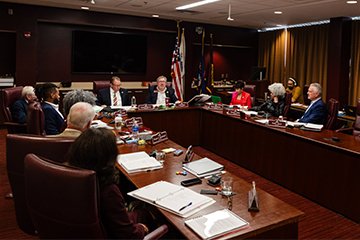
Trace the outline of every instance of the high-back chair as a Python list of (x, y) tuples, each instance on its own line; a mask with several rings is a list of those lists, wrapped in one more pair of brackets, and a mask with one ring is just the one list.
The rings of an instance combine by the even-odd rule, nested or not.
[(74, 141), (74, 139), (57, 138), (48, 138), (40, 136), (31, 135), (9, 134), (6, 137), (6, 154), (7, 170), (9, 181), (12, 191), (14, 200), (16, 217), (17, 223), (20, 229), (29, 234), (35, 234), (35, 229), (29, 215), (25, 200), (24, 170), (24, 157), (29, 153), (34, 153), (58, 162), (65, 162), (65, 155), (71, 145)]
[(106, 88), (109, 88), (110, 86), (110, 81), (108, 80), (106, 81), (93, 81), (93, 92), (96, 96), (98, 94), (99, 90)]
[(25, 173), (25, 189), (26, 201), (31, 218), (41, 239), (63, 239), (74, 238), (72, 239), (85, 238), (91, 239), (98, 238), (105, 238), (105, 233), (101, 224), (98, 202), (98, 189), (96, 177), (96, 173), (93, 171), (66, 166), (59, 163), (44, 160), (33, 154), (28, 154), (25, 158), (24, 175)]
[(337, 119), (338, 112), (339, 108), (339, 102), (336, 100), (332, 98), (328, 100), (327, 105), (328, 112), (327, 115), (327, 119), (324, 128), (327, 129), (333, 130), (336, 129)]
[(255, 105), (256, 88), (256, 85), (245, 85), (243, 89), (243, 91), (244, 91), (250, 94), (252, 107), (256, 106)]
[(310, 105), (311, 101), (312, 100), (308, 99), (308, 95), (307, 94), (309, 87), (309, 85), (304, 85), (303, 90), (303, 96), (304, 104), (306, 105)]
[(19, 87), (5, 88), (0, 90), (0, 109), (1, 123), (3, 123), (7, 128), (9, 133), (26, 133), (26, 125), (13, 122), (12, 115), (10, 109), (10, 108), (17, 100), (21, 99), (21, 93), (23, 88), (24, 87), (20, 86)]
[(27, 133), (29, 134), (40, 135), (44, 136), (45, 134), (45, 119), (43, 111), (40, 103), (39, 102), (35, 102), (30, 104), (29, 104), (28, 108), (27, 119)]
[(285, 105), (283, 115), (283, 117), (288, 117), (289, 112), (291, 105), (292, 93), (287, 92), (285, 95)]
[[(33, 154), (28, 154), (25, 158), (25, 173), (26, 199), (30, 214), (40, 238), (49, 239), (74, 239), (85, 238), (89, 239), (100, 238), (105, 238), (106, 234), (101, 222), (100, 213), (99, 190), (95, 171), (76, 168), (47, 160), (39, 157)], [(144, 239), (158, 239), (164, 235), (168, 230), (167, 225), (162, 225), (158, 228), (146, 235)]]

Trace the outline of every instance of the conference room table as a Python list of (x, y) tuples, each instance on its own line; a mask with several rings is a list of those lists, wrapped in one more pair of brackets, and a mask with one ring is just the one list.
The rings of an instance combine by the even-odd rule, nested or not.
[[(298, 236), (298, 223), (304, 213), (301, 211), (258, 188), (257, 189), (258, 198), (260, 203), (260, 212), (248, 212), (248, 193), (252, 185), (239, 177), (232, 169), (236, 169), (236, 164), (226, 161), (220, 161), (219, 163), (224, 165), (226, 173), (222, 176), (229, 176), (233, 178), (233, 190), (236, 194), (232, 198), (232, 211), (242, 218), (249, 222), (249, 226), (242, 229), (237, 233), (237, 238), (243, 239), (248, 238), (271, 238), (296, 239)], [(163, 168), (151, 171), (134, 173), (128, 173), (118, 164), (117, 166), (125, 177), (133, 184), (135, 188), (140, 188), (161, 180), (180, 185), (181, 181), (195, 177), (189, 173), (185, 176), (176, 174), (177, 171), (183, 171), (182, 164), (185, 154), (175, 157), (173, 153), (167, 153), (164, 159)], [(155, 150), (160, 151), (166, 148), (182, 149), (185, 153), (185, 148), (171, 140), (167, 140), (156, 145), (145, 144), (147, 145), (127, 144), (118, 145), (119, 153), (122, 154), (140, 151), (144, 151), (149, 153)], [(168, 224), (172, 225), (182, 236), (182, 238), (193, 239), (201, 239), (190, 229), (184, 223), (187, 218), (183, 218), (167, 211), (159, 208), (159, 210), (166, 219)], [(217, 195), (207, 195), (217, 202), (205, 208), (188, 218), (193, 218), (228, 207), (228, 198), (219, 194)], [(206, 184), (207, 179), (203, 179), (202, 184), (194, 185), (188, 188), (198, 192), (202, 189), (215, 189), (215, 187)], [(194, 160), (202, 158), (199, 155), (195, 155)]]
[(317, 203), (325, 207), (341, 214), (359, 223), (360, 219), (360, 209), (358, 205), (360, 201), (360, 189), (358, 185), (360, 181), (360, 138), (329, 130), (318, 132), (305, 131), (297, 128), (276, 128), (256, 122), (252, 116), (242, 120), (239, 116), (228, 115), (222, 111), (211, 110), (206, 107), (190, 107), (186, 108), (161, 110), (143, 110), (128, 112), (129, 116), (141, 116), (145, 125), (156, 131), (167, 131), (169, 138), (184, 147), (191, 145), (203, 147), (235, 164), (245, 168)]

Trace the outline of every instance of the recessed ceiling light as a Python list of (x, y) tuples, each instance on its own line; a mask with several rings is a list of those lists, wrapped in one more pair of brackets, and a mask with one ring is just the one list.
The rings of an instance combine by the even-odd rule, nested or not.
[(96, 4), (95, 0), (91, 0), (90, 3), (94, 5), (95, 4)]
[(282, 14), (282, 11), (274, 11), (274, 14), (278, 14), (278, 15)]
[(219, 1), (221, 0), (203, 0), (201, 1), (196, 2), (189, 4), (187, 4), (182, 6), (176, 7), (176, 10), (183, 10), (191, 8), (196, 7), (207, 4)]
[(84, 10), (89, 10), (89, 7), (83, 6), (80, 8)]
[(355, 0), (350, 0), (345, 3), (349, 4), (356, 4), (358, 2)]
[(159, 18), (159, 15), (157, 14), (153, 14), (152, 17), (157, 18)]

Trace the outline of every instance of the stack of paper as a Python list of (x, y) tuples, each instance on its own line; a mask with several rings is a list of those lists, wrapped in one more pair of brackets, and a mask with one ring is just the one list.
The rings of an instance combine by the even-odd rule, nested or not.
[(199, 160), (194, 161), (183, 164), (183, 169), (190, 172), (191, 173), (200, 178), (206, 176), (218, 173), (222, 170), (223, 170), (224, 166), (206, 157)]
[(149, 203), (159, 207), (182, 217), (187, 217), (216, 202), (211, 198), (200, 194), (188, 188), (174, 184), (164, 181), (159, 181), (134, 191), (127, 193), (131, 196)]
[(137, 152), (126, 154), (124, 154), (118, 155), (117, 160), (120, 165), (129, 173), (131, 173), (145, 171), (158, 169), (163, 167), (163, 165), (158, 161), (154, 158), (149, 156), (146, 152), (142, 151), (143, 152)]
[(192, 219), (186, 220), (185, 223), (190, 228), (203, 239), (211, 239), (225, 235), (224, 239), (236, 236), (240, 234), (240, 230), (244, 227), (249, 225), (249, 223), (232, 212), (226, 209), (220, 210), (203, 216)]
[(321, 131), (323, 127), (323, 125), (321, 124), (317, 124), (307, 123), (301, 127), (302, 130), (315, 131)]

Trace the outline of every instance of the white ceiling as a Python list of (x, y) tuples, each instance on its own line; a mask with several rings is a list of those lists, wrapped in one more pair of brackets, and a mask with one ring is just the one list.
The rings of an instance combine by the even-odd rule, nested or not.
[[(22, 3), (38, 5), (78, 9), (82, 6), (86, 6), (90, 7), (90, 11), (97, 11), (151, 17), (152, 14), (159, 14), (161, 18), (214, 24), (258, 29), (268, 27), (274, 27), (277, 25), (286, 25), (303, 23), (322, 20), (327, 20), (333, 17), (349, 16), (347, 17), (360, 16), (360, 3), (354, 4), (347, 4), (345, 0), (223, 0), (191, 9), (189, 12), (180, 12), (175, 10), (175, 7), (194, 2), (199, 0), (95, 0), (96, 4), (92, 5), (89, 0), (6, 0), (5, 2)], [(229, 3), (232, 5), (231, 16), (235, 21), (227, 21)], [(282, 11), (283, 15), (275, 15), (274, 11)]]

